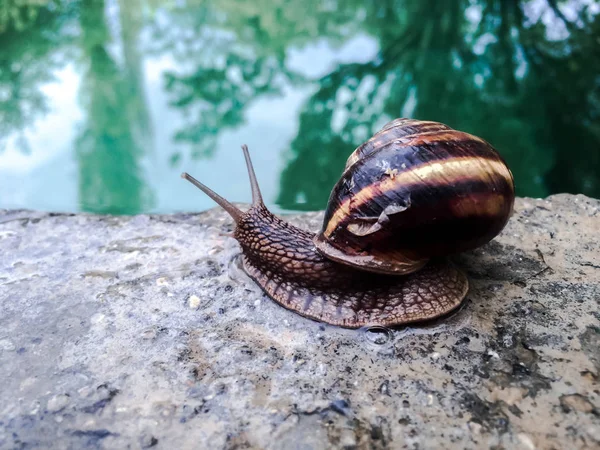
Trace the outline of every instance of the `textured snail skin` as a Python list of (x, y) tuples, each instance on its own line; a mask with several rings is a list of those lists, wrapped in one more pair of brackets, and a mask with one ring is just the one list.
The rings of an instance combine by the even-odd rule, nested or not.
[(351, 328), (367, 326), (392, 326), (431, 319), (447, 314), (459, 306), (468, 291), (468, 281), (464, 273), (447, 260), (433, 261), (414, 274), (403, 276), (390, 276), (365, 272), (333, 262), (320, 254), (313, 244), (314, 234), (293, 226), (270, 213), (263, 205), (256, 205), (242, 215), (236, 227), (234, 235), (242, 247), (244, 271), (277, 303), (306, 317), (331, 324)]
[(515, 194), (512, 174), (501, 157), (491, 145), (476, 136), (454, 130), (443, 124), (411, 119), (395, 119), (350, 155), (343, 174), (331, 192), (321, 232), (314, 240), (318, 250), (334, 260), (375, 272), (405, 274), (419, 270), (429, 258), (462, 252), (482, 245), (497, 235), (505, 226), (512, 212)]

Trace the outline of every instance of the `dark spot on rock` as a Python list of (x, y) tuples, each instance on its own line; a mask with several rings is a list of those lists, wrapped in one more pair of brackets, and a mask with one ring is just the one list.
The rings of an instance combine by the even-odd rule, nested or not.
[(93, 414), (102, 409), (113, 400), (114, 397), (120, 392), (118, 389), (109, 387), (108, 384), (103, 384), (97, 387), (97, 391), (105, 393), (105, 396), (91, 405), (82, 408), (82, 411), (86, 413)]
[(581, 371), (580, 374), (583, 378), (584, 377), (588, 378), (593, 381), (598, 381), (599, 377), (598, 374), (588, 370), (583, 370), (585, 371)]
[(206, 264), (208, 266), (208, 270), (206, 274), (205, 275), (206, 278), (213, 278), (218, 276), (221, 272), (220, 266), (216, 261), (212, 260), (197, 260), (196, 263), (198, 265), (202, 264)]
[[(473, 369), (473, 374), (479, 377), (484, 379), (488, 379), (490, 376), (489, 372), (486, 367), (482, 366), (475, 366)], [(492, 357), (488, 355), (483, 355), (483, 359), (484, 361), (488, 360)]]
[(596, 372), (599, 373), (600, 371), (600, 327), (593, 326), (589, 326), (579, 337), (580, 344), (583, 351), (586, 355), (592, 362), (596, 368)]
[(372, 426), (370, 435), (373, 440), (382, 440), (383, 438), (383, 432), (380, 426)]
[(524, 365), (521, 363), (514, 363), (512, 366), (512, 374), (517, 377), (525, 375), (529, 376), (530, 372), (528, 368)]
[(243, 345), (240, 349), (241, 353), (251, 356), (253, 353), (252, 349), (248, 346), (247, 345)]
[(539, 372), (538, 362), (539, 356), (530, 346), (531, 339), (524, 337), (526, 328), (520, 324), (518, 320), (512, 318), (508, 321), (500, 320), (496, 328), (498, 335), (497, 339), (488, 341), (487, 347), (492, 349), (497, 353), (497, 357), (490, 352), (486, 355), (482, 355), (483, 364), (478, 365), (480, 371), (489, 375), (490, 379), (497, 384), (504, 387), (517, 385), (527, 390), (527, 396), (535, 397), (540, 389), (550, 390), (550, 380)]
[(348, 414), (349, 405), (347, 401), (342, 399), (340, 399), (332, 402), (330, 406), (331, 410), (345, 416)]
[(538, 257), (530, 257), (520, 249), (511, 245), (501, 244), (497, 241), (492, 241), (482, 247), (459, 256), (457, 259), (464, 261), (469, 268), (469, 274), (474, 279), (480, 279), (493, 280), (523, 283), (547, 267)]
[(509, 411), (514, 415), (518, 417), (520, 417), (522, 416), (522, 412), (520, 408), (519, 409), (517, 405), (510, 405), (508, 408)]
[(151, 435), (149, 436), (143, 436), (140, 443), (142, 448), (149, 448), (153, 447), (157, 445), (159, 441), (158, 439)]
[(473, 417), (472, 420), (479, 423), (486, 428), (496, 430), (501, 433), (504, 433), (508, 431), (509, 421), (498, 402), (491, 403), (483, 400), (473, 393), (467, 393), (462, 396), (461, 401), (461, 405), (471, 413)]
[(567, 282), (563, 281), (554, 281), (552, 282), (540, 283), (536, 284), (535, 288), (531, 291), (536, 294), (546, 294), (551, 296), (558, 300), (560, 305), (566, 306), (572, 304), (573, 302), (582, 303), (585, 298), (596, 298), (600, 297), (600, 286), (593, 283)]
[(190, 371), (190, 372), (192, 376), (195, 380), (200, 380), (203, 378), (204, 374), (205, 373), (201, 373), (199, 368), (197, 367), (193, 367)]
[(381, 394), (390, 396), (389, 389), (389, 380), (385, 380), (385, 381), (381, 383), (378, 390)]
[(136, 270), (143, 266), (143, 264), (139, 263), (131, 263), (133, 264), (129, 264), (123, 268), (127, 271), (131, 271)]
[(549, 346), (559, 347), (563, 342), (563, 336), (559, 335), (551, 334), (541, 334), (537, 335), (528, 335), (528, 346), (532, 347)]
[(187, 347), (182, 350), (178, 354), (176, 359), (180, 362), (184, 361), (188, 361), (192, 359), (192, 350), (188, 347)]
[(71, 433), (74, 436), (84, 438), (86, 443), (85, 446), (92, 447), (98, 446), (100, 441), (105, 438), (109, 436), (118, 436), (118, 434), (115, 434), (105, 429), (98, 429), (94, 430), (76, 430)]

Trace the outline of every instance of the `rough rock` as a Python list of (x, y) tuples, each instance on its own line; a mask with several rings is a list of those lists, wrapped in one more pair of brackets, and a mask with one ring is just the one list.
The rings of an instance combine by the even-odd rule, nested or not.
[[(544, 199), (518, 199), (513, 217), (501, 235), (487, 246), (456, 258), (469, 274), (472, 287), (463, 308), (451, 316), (433, 323), (392, 330), (345, 330), (310, 321), (280, 307), (265, 296), (239, 269), (237, 244), (229, 235), (233, 222), (219, 209), (204, 213), (121, 217), (0, 210), (0, 448), (297, 448), (308, 449), (335, 448), (520, 448), (525, 449), (600, 448), (600, 201), (581, 196), (559, 195)], [(319, 213), (289, 217), (295, 224), (317, 230)]]

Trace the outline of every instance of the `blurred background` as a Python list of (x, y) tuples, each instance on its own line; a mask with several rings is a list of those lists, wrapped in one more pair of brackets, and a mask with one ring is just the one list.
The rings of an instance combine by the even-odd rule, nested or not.
[(215, 204), (178, 176), (185, 169), (231, 201), (251, 201), (240, 144), (249, 144), (266, 202), (277, 212), (323, 209), (350, 152), (392, 118), (407, 117), (439, 121), (487, 139), (501, 152), (514, 173), (518, 195), (540, 197), (561, 191), (600, 197), (600, 2), (592, 0), (256, 0), (243, 2), (232, 0), (0, 0), (0, 207), (124, 214), (204, 210)]

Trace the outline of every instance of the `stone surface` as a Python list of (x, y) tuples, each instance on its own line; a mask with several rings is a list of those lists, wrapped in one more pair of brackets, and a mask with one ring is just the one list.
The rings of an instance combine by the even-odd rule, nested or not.
[[(456, 258), (471, 277), (471, 290), (462, 310), (439, 322), (389, 331), (347, 330), (323, 325), (298, 316), (269, 301), (238, 267), (238, 244), (227, 235), (233, 222), (218, 209), (201, 214), (119, 217), (4, 211), (0, 214), (0, 448), (313, 448), (518, 448), (527, 449), (598, 448), (600, 444), (600, 201), (581, 196), (557, 195), (544, 200), (519, 199), (509, 225), (497, 239), (483, 248)], [(319, 214), (291, 217), (293, 223), (317, 230)]]

